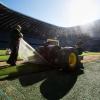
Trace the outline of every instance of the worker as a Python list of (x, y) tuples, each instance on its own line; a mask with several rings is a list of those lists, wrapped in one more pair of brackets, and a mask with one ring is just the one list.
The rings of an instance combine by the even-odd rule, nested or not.
[(11, 33), (11, 40), (10, 44), (11, 52), (9, 59), (8, 58), (7, 63), (11, 65), (11, 66), (15, 66), (16, 64), (18, 53), (19, 48), (20, 38), (23, 38), (23, 34), (21, 32), (21, 26), (19, 25), (17, 25), (13, 31)]

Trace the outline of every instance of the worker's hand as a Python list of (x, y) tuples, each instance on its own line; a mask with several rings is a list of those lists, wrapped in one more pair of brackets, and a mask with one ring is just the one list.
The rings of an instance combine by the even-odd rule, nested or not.
[(21, 36), (18, 40), (20, 41), (22, 39)]
[(23, 35), (20, 31), (19, 37), (20, 35), (20, 38), (23, 38)]

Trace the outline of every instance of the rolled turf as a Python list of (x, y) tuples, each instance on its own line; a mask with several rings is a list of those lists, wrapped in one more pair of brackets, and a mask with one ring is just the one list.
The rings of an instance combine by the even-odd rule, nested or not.
[(0, 69), (0, 79), (10, 76), (19, 75), (24, 74), (31, 73), (35, 72), (33, 73), (38, 72), (50, 69), (50, 68), (45, 65), (36, 64), (32, 63), (25, 63), (20, 65), (4, 68), (2, 69)]

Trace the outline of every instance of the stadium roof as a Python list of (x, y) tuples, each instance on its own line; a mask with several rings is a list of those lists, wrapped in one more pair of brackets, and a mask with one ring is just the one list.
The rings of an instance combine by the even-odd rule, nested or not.
[(36, 33), (42, 34), (40, 33), (45, 34), (47, 34), (48, 30), (52, 30), (51, 29), (53, 30), (55, 28), (59, 28), (59, 27), (46, 23), (33, 18), (26, 15), (20, 13), (16, 11), (10, 9), (4, 5), (2, 4), (0, 4), (0, 30), (9, 31), (11, 31), (16, 25), (20, 24), (22, 27), (22, 31), (25, 33), (31, 33), (38, 34)]

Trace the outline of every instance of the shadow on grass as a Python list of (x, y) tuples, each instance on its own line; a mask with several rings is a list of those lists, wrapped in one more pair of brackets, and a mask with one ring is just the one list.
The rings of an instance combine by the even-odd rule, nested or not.
[[(32, 85), (42, 80), (43, 80), (43, 81), (40, 86), (40, 91), (42, 95), (46, 98), (48, 99), (46, 100), (58, 100), (66, 95), (73, 87), (77, 80), (78, 75), (83, 74), (83, 70), (79, 69), (78, 71), (74, 73), (70, 73), (59, 71), (55, 69), (51, 70), (50, 67), (51, 66), (44, 65), (40, 66), (36, 64), (30, 63), (24, 63), (26, 64), (22, 64), (20, 68), (19, 66), (16, 67), (17, 73), (13, 73), (9, 74), (9, 76), (8, 80), (13, 80), (14, 78), (18, 78), (20, 82), (23, 87), (28, 87), (26, 86)], [(16, 76), (18, 77), (14, 77), (14, 75)]]
[(7, 79), (12, 80), (19, 77), (19, 76), (31, 74), (29, 73), (40, 73), (38, 72), (49, 70), (50, 68), (43, 65), (36, 64), (30, 63), (23, 63), (23, 64), (15, 66), (11, 66), (7, 67), (8, 66), (2, 66), (2, 69), (0, 69), (0, 80), (4, 80)]
[[(50, 68), (49, 71), (42, 72), (37, 74), (38, 73), (32, 74), (31, 74), (19, 77), (19, 80), (22, 86), (25, 87), (30, 85), (34, 85), (33, 84), (42, 80), (43, 80), (43, 81), (40, 86), (40, 91), (43, 96), (48, 100), (58, 100), (65, 96), (73, 87), (77, 80), (78, 75), (80, 75), (84, 73), (83, 70), (79, 69), (78, 68), (77, 72), (73, 73), (70, 73), (56, 70), (56, 69), (50, 71)], [(83, 67), (82, 63), (80, 67), (83, 68)]]
[[(79, 74), (80, 75), (84, 73), (83, 70), (79, 69), (78, 68), (77, 72), (73, 73), (71, 73), (65, 72), (67, 73), (60, 71), (54, 71), (47, 73), (47, 77), (43, 83), (42, 83), (40, 87), (40, 91), (45, 98), (47, 98), (47, 100), (59, 100), (67, 94), (68, 94), (68, 93), (73, 87), (77, 80)], [(80, 67), (82, 68), (83, 64), (82, 66), (82, 63)]]
[[(24, 76), (28, 77), (27, 76), (32, 74), (39, 73), (41, 72), (50, 70), (50, 68), (45, 65), (36, 64), (32, 63), (24, 63), (18, 66), (14, 67), (12, 67), (16, 69), (16, 72), (13, 73), (13, 72), (9, 74), (9, 75), (8, 79), (12, 80), (16, 78), (21, 78), (19, 77)], [(29, 79), (30, 79), (32, 78), (27, 78)]]
[(58, 72), (54, 71), (49, 73), (48, 72), (48, 76), (45, 81), (41, 84), (40, 89), (40, 91), (45, 98), (47, 98), (47, 100), (58, 100), (67, 94), (72, 88), (76, 82), (77, 80), (77, 75), (67, 74), (62, 73), (57, 71)]

